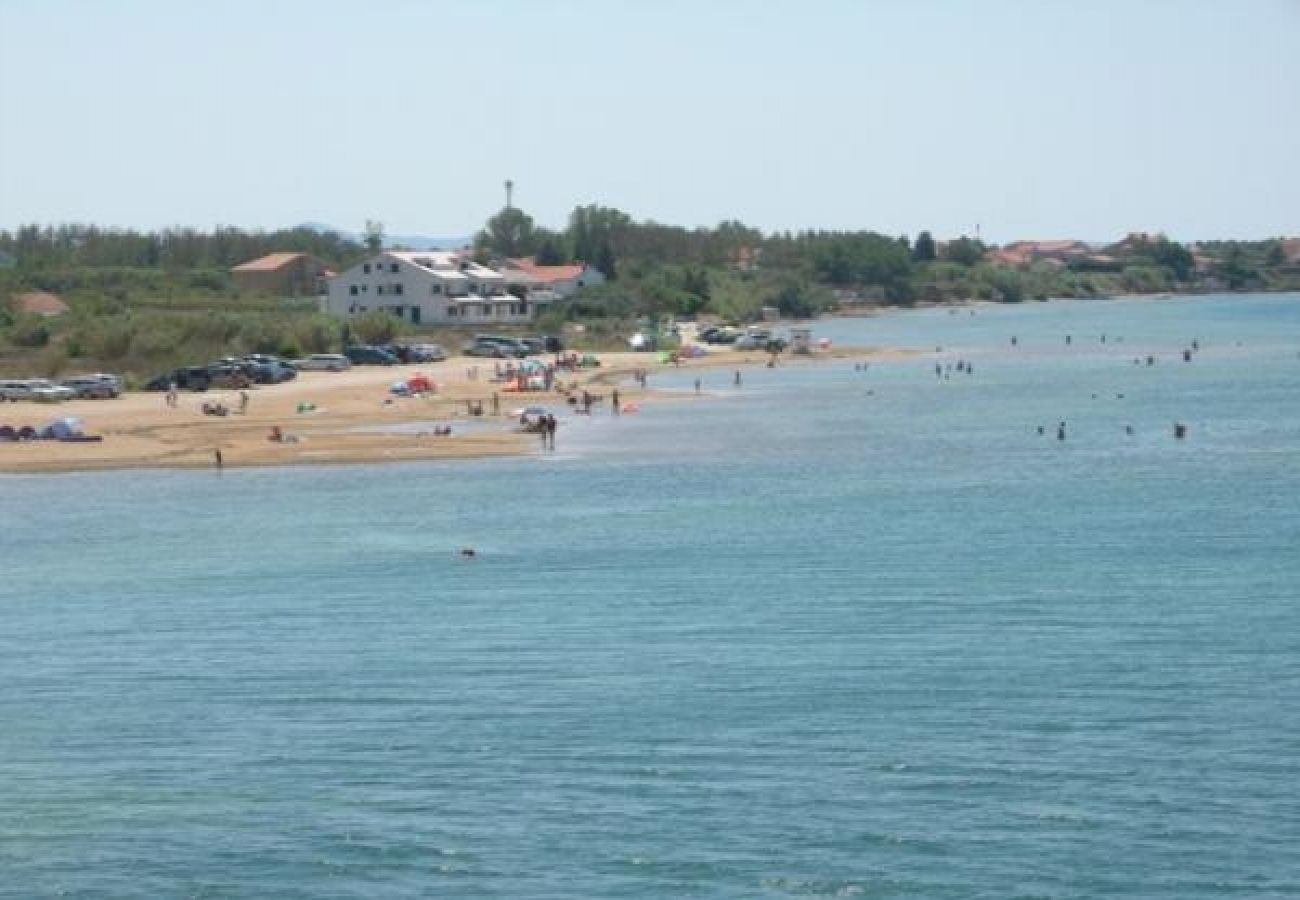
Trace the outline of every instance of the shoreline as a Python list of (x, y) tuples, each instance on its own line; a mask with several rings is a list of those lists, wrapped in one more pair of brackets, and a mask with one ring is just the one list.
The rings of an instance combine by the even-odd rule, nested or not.
[[(514, 411), (533, 404), (550, 407), (562, 416), (569, 406), (564, 391), (589, 391), (599, 399), (592, 413), (608, 415), (608, 395), (617, 389), (621, 405), (690, 400), (679, 391), (665, 392), (653, 387), (654, 373), (762, 366), (767, 362), (763, 352), (714, 349), (705, 357), (683, 360), (678, 367), (658, 362), (658, 354), (628, 351), (597, 354), (601, 367), (557, 375), (557, 390), (513, 392), (490, 380), (497, 361), (457, 356), (438, 363), (354, 368), (342, 373), (304, 372), (291, 382), (250, 388), (247, 412), (239, 414), (239, 391), (219, 389), (201, 393), (181, 392), (177, 408), (167, 407), (164, 392), (130, 392), (111, 400), (75, 400), (48, 406), (29, 403), (0, 403), (0, 424), (40, 426), (58, 417), (81, 418), (87, 434), (103, 435), (103, 442), (73, 443), (45, 440), (0, 443), (0, 475), (48, 474), (119, 469), (215, 469), (218, 449), (222, 468), (375, 463), (530, 456), (539, 452), (536, 436), (514, 430)], [(783, 356), (782, 365), (811, 365), (840, 360), (885, 360), (915, 355), (912, 350), (848, 347), (817, 351), (807, 357)], [(438, 385), (435, 393), (412, 397), (394, 397), (388, 387), (419, 372), (428, 376)], [(206, 402), (222, 402), (233, 412), (221, 417), (205, 415), (200, 408)], [(634, 372), (645, 369), (652, 380), (645, 390), (634, 384)], [(268, 437), (275, 426), (290, 440), (276, 443)], [(482, 416), (468, 415), (468, 404), (482, 403)], [(451, 435), (433, 434), (434, 425), (451, 425)]]

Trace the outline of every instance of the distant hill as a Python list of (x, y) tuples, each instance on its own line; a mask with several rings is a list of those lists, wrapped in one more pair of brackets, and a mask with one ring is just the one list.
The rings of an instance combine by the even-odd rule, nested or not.
[[(400, 247), (415, 250), (439, 250), (458, 249), (472, 244), (473, 236), (445, 237), (434, 237), (422, 235), (409, 235), (385, 234), (385, 243), (386, 247)], [(334, 233), (354, 242), (363, 243), (364, 235), (320, 223), (303, 223), (296, 227), (309, 229), (323, 233)]]

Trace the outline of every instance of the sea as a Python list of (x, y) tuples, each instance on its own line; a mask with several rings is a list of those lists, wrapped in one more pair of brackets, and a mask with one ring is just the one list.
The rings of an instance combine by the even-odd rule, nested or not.
[(914, 350), (897, 359), (797, 361), (733, 370), (652, 368), (649, 384), (670, 396), (623, 415), (563, 416), (555, 450), (509, 460), (183, 471), (151, 470), (0, 477), (0, 896), (102, 898), (696, 897), (1145, 898), (1293, 897), (1300, 895), (1300, 295), (1230, 295), (926, 309), (812, 323), (814, 340)]

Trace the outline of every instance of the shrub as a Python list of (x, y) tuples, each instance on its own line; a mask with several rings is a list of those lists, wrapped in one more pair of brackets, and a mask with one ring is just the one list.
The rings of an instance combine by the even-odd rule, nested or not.
[(14, 321), (9, 333), (9, 340), (16, 346), (33, 348), (46, 346), (49, 342), (52, 333), (49, 325), (44, 319), (34, 316), (21, 316)]
[(357, 316), (351, 320), (351, 328), (353, 333), (360, 342), (368, 344), (377, 344), (388, 343), (399, 334), (402, 325), (401, 321), (386, 311), (380, 310), (373, 310)]

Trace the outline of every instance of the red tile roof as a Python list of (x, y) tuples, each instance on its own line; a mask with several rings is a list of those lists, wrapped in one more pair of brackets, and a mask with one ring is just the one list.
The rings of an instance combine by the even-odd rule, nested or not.
[(509, 259), (510, 266), (523, 272), (544, 283), (553, 283), (575, 279), (579, 277), (585, 272), (587, 267), (583, 264), (557, 265), (537, 265), (532, 258)]
[(241, 272), (264, 271), (274, 271), (282, 268), (307, 255), (303, 253), (285, 252), (270, 253), (263, 257), (246, 262), (232, 268), (232, 271)]
[(55, 294), (46, 292), (32, 292), (16, 295), (15, 300), (15, 309), (22, 313), (46, 316), (55, 316), (67, 313), (70, 309), (65, 302)]

